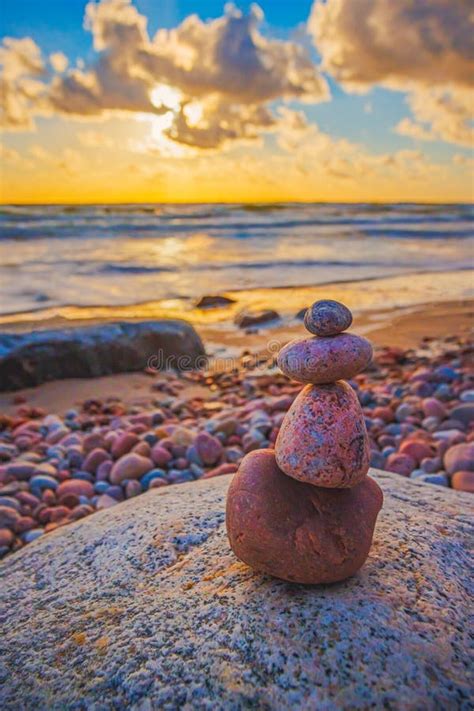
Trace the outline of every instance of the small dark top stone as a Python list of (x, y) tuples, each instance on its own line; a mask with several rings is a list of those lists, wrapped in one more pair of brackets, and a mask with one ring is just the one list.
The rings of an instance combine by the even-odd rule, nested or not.
[(321, 300), (316, 302), (308, 308), (304, 320), (304, 325), (308, 331), (318, 336), (331, 336), (345, 331), (352, 324), (352, 313), (345, 305), (339, 302), (331, 300)]

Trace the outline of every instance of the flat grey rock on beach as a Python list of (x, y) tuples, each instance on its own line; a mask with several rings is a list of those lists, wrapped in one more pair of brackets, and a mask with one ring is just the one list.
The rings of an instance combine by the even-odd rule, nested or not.
[(33, 386), (55, 379), (95, 377), (114, 373), (138, 371), (150, 365), (158, 371), (166, 366), (179, 370), (185, 370), (197, 367), (199, 358), (204, 363), (204, 348), (200, 338), (190, 323), (180, 320), (163, 319), (154, 321), (128, 322), (117, 322), (77, 328), (42, 330), (25, 333), (0, 333), (0, 391), (8, 391)]
[(469, 654), (468, 589), (472, 574), (472, 496), (413, 482), (392, 473), (371, 472), (384, 490), (385, 504), (379, 516), (369, 561), (353, 579), (330, 586), (307, 587), (283, 582), (255, 573), (235, 558), (227, 545), (224, 521), (225, 497), (230, 477), (222, 477), (153, 491), (44, 536), (3, 561), (0, 567), (3, 579), (0, 596), (0, 707), (5, 711), (64, 709), (151, 711), (155, 709), (319, 709), (471, 709), (474, 701), (468, 676), (472, 659)]

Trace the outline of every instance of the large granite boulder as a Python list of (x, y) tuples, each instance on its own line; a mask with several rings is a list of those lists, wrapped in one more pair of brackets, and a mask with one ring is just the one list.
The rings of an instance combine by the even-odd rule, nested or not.
[(156, 369), (167, 367), (183, 370), (194, 368), (204, 362), (204, 348), (200, 338), (192, 326), (183, 320), (166, 320), (139, 322), (118, 322), (77, 328), (35, 331), (27, 333), (0, 333), (0, 392), (38, 385), (43, 382), (56, 379), (93, 377), (115, 373), (143, 370), (148, 365)]
[(152, 711), (156, 709), (349, 709), (472, 709), (469, 680), (468, 624), (472, 531), (472, 496), (408, 480), (393, 474), (371, 471), (386, 496), (368, 561), (355, 577), (332, 586), (304, 587), (256, 574), (233, 556), (225, 535), (224, 508), (229, 476), (153, 491), (40, 538), (0, 564), (3, 581), (0, 594), (0, 707), (5, 711), (83, 709)]

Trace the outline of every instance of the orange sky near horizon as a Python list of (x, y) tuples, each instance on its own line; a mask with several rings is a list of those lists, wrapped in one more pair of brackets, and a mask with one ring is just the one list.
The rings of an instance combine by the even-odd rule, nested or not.
[[(263, 10), (253, 4), (246, 14), (231, 5), (212, 4), (213, 18), (187, 15), (153, 35), (143, 0), (73, 1), (85, 17), (78, 49), (88, 59), (71, 58), (50, 40), (76, 31), (77, 15), (64, 13), (60, 33), (30, 13), (31, 32), (26, 36), (21, 26), (16, 37), (14, 16), (0, 47), (0, 67), (2, 71), (0, 167), (0, 200), (1, 204), (223, 202), (472, 202), (474, 198), (474, 160), (472, 152), (473, 62), (465, 44), (473, 21), (464, 4), (438, 0), (423, 13), (413, 12), (412, 0), (361, 0), (367, 12), (366, 35), (361, 30), (358, 14), (352, 0), (314, 0), (309, 17), (302, 13), (299, 35), (292, 17), (277, 31), (267, 23)], [(427, 32), (436, 32), (436, 55)]]

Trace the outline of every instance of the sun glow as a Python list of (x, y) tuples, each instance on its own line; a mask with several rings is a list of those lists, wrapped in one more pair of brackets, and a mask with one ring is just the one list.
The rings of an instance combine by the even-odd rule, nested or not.
[(201, 103), (197, 101), (193, 101), (186, 104), (183, 108), (183, 112), (185, 116), (188, 126), (193, 127), (197, 126), (200, 122), (203, 116), (204, 111)]
[(167, 135), (172, 127), (178, 113), (182, 111), (188, 127), (195, 127), (201, 122), (204, 112), (203, 104), (197, 100), (187, 101), (181, 91), (174, 87), (164, 84), (158, 84), (150, 92), (150, 101), (161, 113), (140, 115), (140, 120), (150, 121), (151, 149), (157, 150), (160, 154), (176, 158), (194, 154), (193, 149), (174, 141)]
[(164, 112), (163, 113), (154, 115), (151, 120), (151, 135), (154, 148), (159, 150), (161, 154), (175, 157), (179, 157), (182, 153), (181, 147), (166, 136), (166, 132), (172, 127), (176, 113), (180, 110), (183, 98), (182, 92), (178, 89), (164, 84), (158, 84), (150, 93), (150, 99), (153, 105)]
[(159, 84), (150, 92), (150, 99), (153, 105), (158, 108), (163, 108), (175, 112), (179, 110), (182, 102), (182, 94), (179, 89), (163, 84)]

